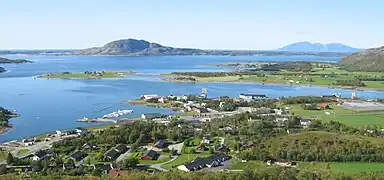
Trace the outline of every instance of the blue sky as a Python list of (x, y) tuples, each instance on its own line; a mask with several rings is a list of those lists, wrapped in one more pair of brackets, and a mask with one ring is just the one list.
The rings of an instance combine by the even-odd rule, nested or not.
[(63, 1), (41, 0), (26, 1), (22, 0), (14, 0), (10, 1), (2, 1), (0, 7), (1, 26), (0, 31), (0, 49), (73, 49), (101, 46), (110, 41), (126, 38), (132, 38), (143, 39), (165, 45), (180, 47), (192, 47), (206, 49), (275, 49), (290, 43), (302, 41), (307, 41), (323, 43), (338, 42), (360, 48), (370, 48), (384, 45), (384, 22), (382, 24), (384, 1), (378, 0), (367, 0), (363, 1), (351, 0), (240, 0), (233, 1), (217, 0), (195, 0), (186, 2), (178, 0), (148, 0), (144, 1), (116, 0), (108, 1), (100, 0), (67, 0)]

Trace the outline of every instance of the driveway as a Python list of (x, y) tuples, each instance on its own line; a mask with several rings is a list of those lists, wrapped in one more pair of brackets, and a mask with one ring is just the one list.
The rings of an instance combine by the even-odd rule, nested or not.
[(169, 163), (177, 159), (179, 157), (177, 156), (172, 156), (172, 159), (166, 162), (161, 163), (157, 164), (153, 164), (148, 167), (156, 169), (158, 170), (167, 172), (168, 170), (160, 167), (163, 165)]

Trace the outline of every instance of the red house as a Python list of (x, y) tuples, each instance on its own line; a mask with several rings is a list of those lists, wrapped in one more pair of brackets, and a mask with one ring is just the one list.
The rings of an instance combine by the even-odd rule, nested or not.
[(330, 108), (328, 104), (321, 104), (321, 109), (329, 109)]
[(148, 151), (147, 151), (139, 158), (142, 160), (156, 160), (158, 157), (158, 153), (156, 151), (150, 150)]

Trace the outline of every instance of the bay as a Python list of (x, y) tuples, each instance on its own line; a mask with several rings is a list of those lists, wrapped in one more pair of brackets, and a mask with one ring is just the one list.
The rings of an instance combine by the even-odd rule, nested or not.
[[(165, 113), (171, 113), (171, 110), (163, 108), (155, 108), (140, 106), (133, 106), (122, 102), (130, 99), (134, 99), (144, 94), (174, 95), (193, 94), (199, 94), (202, 88), (207, 88), (209, 97), (228, 96), (236, 96), (240, 93), (250, 93), (265, 94), (270, 97), (306, 95), (328, 95), (334, 93), (341, 93), (345, 96), (350, 96), (353, 91), (340, 89), (330, 89), (322, 87), (293, 86), (279, 85), (266, 85), (250, 83), (188, 83), (166, 82), (157, 77), (149, 76), (130, 76), (124, 79), (79, 80), (53, 79), (33, 79), (32, 77), (40, 74), (69, 71), (74, 72), (81, 72), (90, 70), (135, 71), (141, 73), (157, 74), (178, 71), (228, 71), (229, 69), (224, 67), (202, 66), (202, 64), (214, 64), (230, 62), (269, 61), (294, 61), (301, 60), (324, 61), (338, 61), (339, 57), (293, 56), (247, 56), (243, 57), (233, 56), (170, 56), (146, 57), (99, 56), (6, 56), (10, 58), (24, 58), (36, 62), (31, 64), (9, 65), (3, 65), (9, 71), (0, 75), (0, 105), (6, 108), (17, 110), (21, 117), (10, 120), (14, 126), (9, 132), (0, 135), (0, 141), (7, 141), (53, 131), (57, 129), (68, 129), (81, 126), (85, 127), (93, 125), (75, 122), (75, 120), (85, 117), (99, 117), (105, 114), (122, 109), (131, 109), (135, 112), (126, 117), (138, 116), (142, 113), (156, 112)], [(366, 98), (384, 98), (384, 92), (368, 91), (357, 92), (358, 96)], [(103, 111), (98, 111), (107, 108), (111, 107)]]

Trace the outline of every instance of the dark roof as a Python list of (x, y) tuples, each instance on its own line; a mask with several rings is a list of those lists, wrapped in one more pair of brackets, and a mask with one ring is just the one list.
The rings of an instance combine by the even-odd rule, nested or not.
[(75, 168), (75, 164), (73, 162), (69, 162), (67, 163), (63, 163), (63, 168), (67, 169), (71, 169)]
[(155, 147), (162, 148), (163, 148), (167, 147), (168, 143), (166, 140), (160, 140), (155, 143)]
[(252, 94), (242, 93), (239, 95), (245, 96), (258, 97), (266, 97), (266, 95), (256, 94)]
[(127, 146), (123, 144), (120, 144), (116, 146), (115, 149), (121, 153), (125, 153), (127, 150)]
[(199, 157), (195, 158), (191, 163), (184, 164), (186, 168), (190, 170), (199, 169), (205, 167), (206, 165), (210, 165), (216, 162), (217, 163), (219, 163), (227, 160), (231, 158), (230, 157), (224, 154), (217, 154), (212, 156), (203, 158)]
[(86, 155), (87, 154), (81, 151), (78, 151), (74, 152), (74, 153), (70, 155), (70, 157), (76, 160), (80, 160), (84, 158)]
[(39, 152), (35, 153), (35, 157), (36, 156), (39, 158), (43, 158), (47, 156), (48, 154), (44, 151), (37, 151)]
[(114, 149), (112, 149), (108, 151), (103, 155), (106, 157), (112, 158), (112, 159), (116, 158), (119, 154), (119, 152), (118, 152)]
[(113, 168), (112, 164), (94, 164), (94, 168), (97, 169), (99, 169), (104, 170), (108, 172), (112, 169), (113, 169)]
[(160, 113), (147, 113), (149, 114), (144, 114), (145, 118), (148, 119), (160, 118), (166, 116)]
[(215, 148), (216, 150), (221, 151), (221, 150), (228, 151), (229, 150), (225, 145), (221, 144), (222, 145), (217, 145)]
[(157, 152), (152, 150), (148, 150), (150, 151), (146, 151), (143, 155), (143, 156), (147, 156), (153, 158), (155, 158), (157, 156)]

